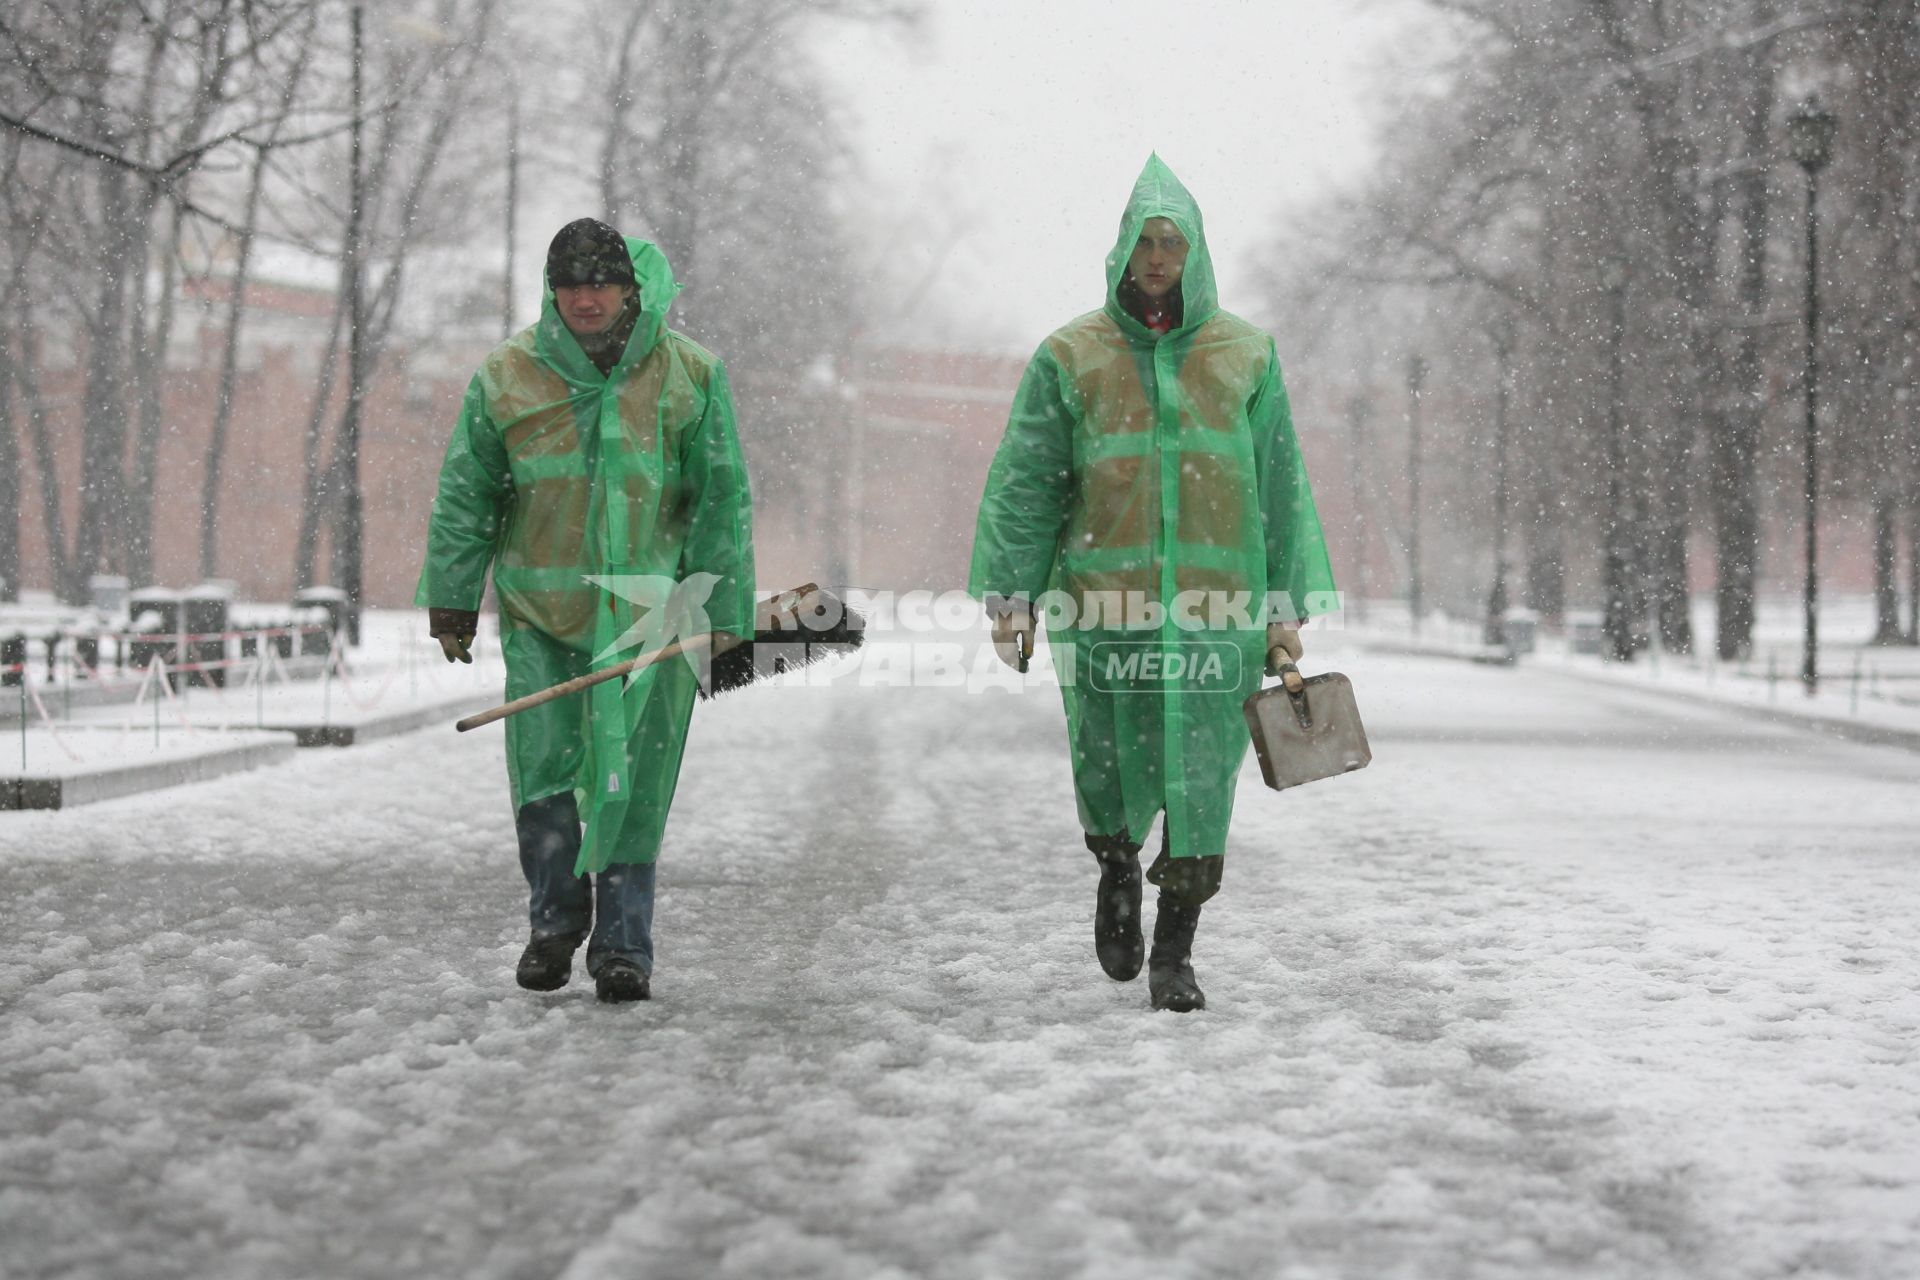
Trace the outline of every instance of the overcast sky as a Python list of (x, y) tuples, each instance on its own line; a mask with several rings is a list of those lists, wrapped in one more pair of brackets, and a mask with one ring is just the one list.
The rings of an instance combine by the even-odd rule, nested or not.
[(930, 0), (931, 20), (917, 38), (835, 26), (820, 50), (854, 121), (867, 188), (860, 197), (875, 229), (868, 250), (889, 264), (886, 294), (908, 305), (908, 313), (874, 317), (880, 328), (921, 330), (943, 313), (958, 327), (941, 336), (1024, 353), (1064, 320), (1101, 304), (1103, 260), (1133, 181), (1150, 151), (1157, 150), (1201, 202), (1226, 308), (1259, 313), (1250, 267), (1284, 211), (1365, 170), (1391, 43), (1416, 19), (1407, 0), (1356, 4), (1333, 0), (1045, 0)]

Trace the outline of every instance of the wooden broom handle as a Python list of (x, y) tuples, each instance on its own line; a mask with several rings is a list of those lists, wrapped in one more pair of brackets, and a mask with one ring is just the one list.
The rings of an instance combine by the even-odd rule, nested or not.
[[(711, 649), (715, 656), (743, 642), (740, 637), (729, 634), (704, 633), (665, 646), (602, 670), (589, 673), (465, 718), (456, 723), (456, 731), (466, 732), (594, 686), (670, 657)], [(774, 597), (771, 603), (774, 613), (792, 613), (803, 599), (818, 590), (817, 585), (810, 582)]]
[(716, 654), (740, 642), (738, 637), (727, 635), (722, 637), (728, 644), (715, 644), (711, 632), (676, 642), (605, 669), (584, 675), (522, 697), (460, 720), (456, 724), (456, 731), (465, 732), (589, 688), (666, 658), (711, 647)]

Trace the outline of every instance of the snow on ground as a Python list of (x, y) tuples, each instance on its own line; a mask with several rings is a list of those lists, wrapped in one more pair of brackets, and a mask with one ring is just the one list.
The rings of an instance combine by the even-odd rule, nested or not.
[(61, 724), (57, 732), (35, 724), (23, 730), (16, 724), (0, 728), (0, 778), (77, 778), (148, 766), (173, 765), (183, 761), (234, 754), (253, 756), (262, 745), (293, 748), (294, 740), (289, 734), (243, 730), (191, 731), (169, 723), (156, 733), (143, 729), (126, 730), (115, 726)]
[[(1800, 683), (1804, 652), (1804, 605), (1799, 597), (1765, 596), (1758, 601), (1750, 655), (1724, 662), (1714, 656), (1714, 605), (1710, 596), (1695, 597), (1692, 610), (1694, 653), (1663, 653), (1658, 642), (1627, 664), (1606, 660), (1597, 650), (1576, 653), (1566, 628), (1540, 632), (1525, 662), (1625, 684), (1639, 684), (1689, 698), (1742, 706), (1765, 716), (1814, 721), (1826, 729), (1864, 740), (1891, 740), (1920, 733), (1920, 647), (1904, 644), (1874, 645), (1875, 609), (1871, 596), (1843, 595), (1821, 599), (1816, 688), (1811, 696)], [(1417, 639), (1411, 636), (1403, 601), (1378, 600), (1351, 604), (1348, 615), (1329, 619), (1344, 640), (1393, 650), (1443, 656), (1491, 658), (1495, 651), (1483, 643), (1484, 620), (1434, 613)], [(1585, 617), (1597, 629), (1600, 614), (1588, 610)]]
[(0, 1272), (8, 1276), (656, 1276), (1889, 1277), (1909, 1275), (1920, 1240), (1920, 1003), (1914, 855), (1920, 754), (1840, 743), (1712, 709), (1530, 671), (1343, 654), (1375, 742), (1369, 771), (1276, 796), (1247, 764), (1225, 889), (1204, 914), (1195, 959), (1211, 1008), (1185, 1017), (1148, 1011), (1145, 986), (1102, 977), (1089, 938), (1094, 867), (1076, 833), (1057, 696), (920, 688), (757, 689), (700, 709), (661, 873), (655, 1001), (604, 1008), (584, 981), (546, 997), (513, 986), (523, 910), (497, 729), (461, 736), (440, 728), (234, 778), (59, 814), (0, 814), (0, 1072)]

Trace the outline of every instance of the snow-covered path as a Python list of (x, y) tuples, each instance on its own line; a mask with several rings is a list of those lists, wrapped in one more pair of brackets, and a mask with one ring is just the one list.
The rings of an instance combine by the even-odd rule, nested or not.
[(236, 778), (61, 814), (0, 814), (0, 1276), (559, 1276), (1900, 1277), (1920, 1250), (1920, 754), (1853, 746), (1552, 675), (1346, 655), (1377, 754), (1368, 772), (1276, 796), (1247, 767), (1225, 890), (1204, 915), (1195, 959), (1211, 1008), (1186, 1017), (1148, 1012), (1144, 980), (1116, 985), (1099, 974), (1088, 938), (1094, 868), (1076, 833), (1057, 698), (924, 689), (762, 689), (701, 709), (662, 868), (654, 1002), (608, 1009), (582, 980), (550, 997), (513, 987), (523, 908), (497, 736), (436, 730)]

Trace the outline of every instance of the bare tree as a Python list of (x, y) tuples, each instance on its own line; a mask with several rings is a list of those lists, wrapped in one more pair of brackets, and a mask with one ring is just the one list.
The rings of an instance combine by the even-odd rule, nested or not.
[(21, 459), (14, 407), (14, 358), (10, 334), (0, 334), (0, 601), (14, 601), (19, 599), (21, 567), (20, 526), (19, 511), (21, 492)]
[[(352, 575), (354, 516), (347, 502), (356, 491), (351, 472), (356, 463), (360, 394), (373, 378), (399, 302), (408, 258), (442, 221), (457, 213), (460, 197), (443, 182), (440, 164), (454, 135), (484, 87), (475, 72), (485, 54), (497, 0), (474, 0), (443, 8), (437, 28), (445, 35), (428, 41), (391, 40), (372, 44), (364, 62), (370, 80), (361, 115), (349, 108), (344, 118), (372, 127), (357, 187), (350, 168), (333, 195), (309, 191), (337, 239), (341, 283), (334, 322), (304, 449), (305, 493), (294, 570), (296, 588), (315, 584), (321, 528), (331, 526), (334, 578)], [(347, 340), (346, 402), (330, 443), (322, 435), (344, 336)], [(369, 300), (357, 286), (361, 271), (377, 267), (380, 281)]]
[[(659, 0), (629, 7), (598, 0), (582, 9), (579, 20), (592, 29), (614, 31), (603, 71), (582, 87), (582, 118), (602, 121), (593, 176), (604, 215), (617, 225), (630, 222), (659, 243), (690, 293), (681, 319), (689, 331), (747, 365), (786, 368), (811, 363), (823, 348), (836, 353), (852, 325), (849, 257), (836, 210), (836, 182), (849, 163), (817, 70), (799, 51), (810, 27), (826, 21), (913, 24), (920, 7), (911, 0)], [(813, 334), (821, 347), (795, 346), (795, 334)]]
[(288, 126), (311, 65), (320, 10), (309, 7), (298, 25), (292, 27), (284, 60), (276, 59), (274, 47), (255, 44), (251, 69), (265, 81), (279, 83), (274, 112), (261, 139), (246, 139), (253, 153), (234, 243), (235, 262), (227, 302), (215, 412), (205, 456), (200, 507), (200, 573), (207, 579), (219, 574), (220, 508), (223, 467), (232, 415), (244, 320), (269, 156), (276, 150)]
[[(1428, 0), (1456, 28), (1444, 91), (1403, 108), (1379, 176), (1320, 225), (1344, 225), (1329, 252), (1287, 255), (1313, 265), (1349, 317), (1372, 314), (1382, 298), (1413, 287), (1446, 302), (1444, 314), (1392, 339), (1438, 355), (1437, 379), (1473, 399), (1486, 367), (1444, 333), (1470, 298), (1513, 309), (1531, 372), (1528, 417), (1549, 430), (1527, 449), (1533, 503), (1522, 501), (1533, 600), (1557, 602), (1563, 579), (1555, 548), (1570, 529), (1616, 532), (1607, 543), (1628, 562), (1621, 611), (1637, 620), (1644, 607), (1669, 651), (1690, 649), (1688, 545), (1710, 514), (1716, 545), (1717, 652), (1734, 658), (1750, 648), (1765, 494), (1776, 477), (1766, 411), (1797, 371), (1797, 308), (1781, 285), (1795, 279), (1796, 209), (1775, 199), (1774, 187), (1799, 175), (1782, 167), (1778, 114), (1780, 75), (1825, 75), (1854, 151), (1837, 159), (1828, 192), (1836, 253), (1821, 285), (1831, 298), (1835, 340), (1856, 329), (1871, 355), (1827, 422), (1830, 491), (1873, 508), (1881, 634), (1894, 634), (1897, 508), (1912, 498), (1913, 423), (1902, 420), (1897, 388), (1911, 378), (1916, 276), (1912, 273), (1912, 94), (1916, 3), (1911, 0), (1816, 0), (1785, 11), (1772, 0), (1678, 0), (1645, 6), (1614, 0)], [(1610, 406), (1605, 353), (1622, 350), (1620, 400)], [(1618, 420), (1626, 439), (1610, 455), (1592, 447)], [(1617, 296), (1625, 322), (1612, 334), (1607, 315)], [(1572, 587), (1590, 592), (1597, 584), (1575, 572)], [(1618, 294), (1599, 287), (1617, 265)]]
[[(8, 102), (0, 117), (23, 136), (88, 159), (86, 183), (67, 189), (63, 234), (49, 237), (49, 245), (90, 290), (90, 304), (77, 308), (86, 343), (78, 522), (55, 589), (66, 600), (80, 597), (86, 575), (107, 566), (141, 577), (151, 575), (151, 441), (158, 428), (158, 339), (167, 329), (171, 296), (163, 291), (158, 315), (151, 313), (148, 274), (156, 217), (164, 203), (185, 201), (184, 184), (208, 154), (208, 131), (224, 101), (234, 53), (238, 0), (175, 0), (144, 8), (86, 0), (76, 4), (23, 6), (0, 27), (11, 48)], [(128, 423), (138, 420), (132, 476), (128, 472)], [(179, 219), (169, 214), (168, 227), (177, 232)]]
[[(568, 1), (500, 41), (500, 0), (150, 0), (25, 0), (0, 12), (0, 126), (7, 130), (7, 279), (16, 286), (0, 314), (0, 460), (25, 457), (6, 477), (18, 496), (36, 470), (49, 564), (61, 598), (81, 599), (88, 575), (107, 567), (150, 580), (156, 524), (188, 517), (155, 483), (170, 410), (165, 353), (174, 342), (183, 263), (210, 236), (230, 251), (215, 395), (198, 494), (199, 571), (220, 572), (223, 492), (238, 481), (230, 458), (252, 280), (264, 241), (337, 263), (340, 285), (300, 450), (304, 485), (294, 584), (351, 580), (357, 561), (359, 438), (367, 394), (395, 337), (431, 342), (431, 322), (410, 328), (409, 284), (421, 255), (450, 255), (475, 234), (475, 192), (498, 182), (498, 125), (519, 136), (519, 71), (559, 90), (532, 98), (533, 130), (587, 127), (577, 174), (550, 159), (542, 180), (575, 178), (623, 224), (660, 240), (695, 291), (681, 324), (751, 369), (741, 399), (767, 409), (761, 448), (784, 447), (777, 404), (800, 368), (842, 364), (859, 320), (860, 278), (836, 198), (852, 164), (822, 78), (803, 48), (820, 22), (911, 22), (920, 0)], [(81, 363), (77, 477), (48, 413), (40, 356), (71, 349)], [(609, 60), (598, 80), (569, 88), (581, 31)], [(0, 529), (0, 563), (17, 569), (19, 537)], [(365, 57), (353, 57), (347, 33), (356, 14), (365, 22)], [(461, 269), (485, 274), (488, 255), (467, 251)], [(17, 531), (19, 497), (5, 504)]]

